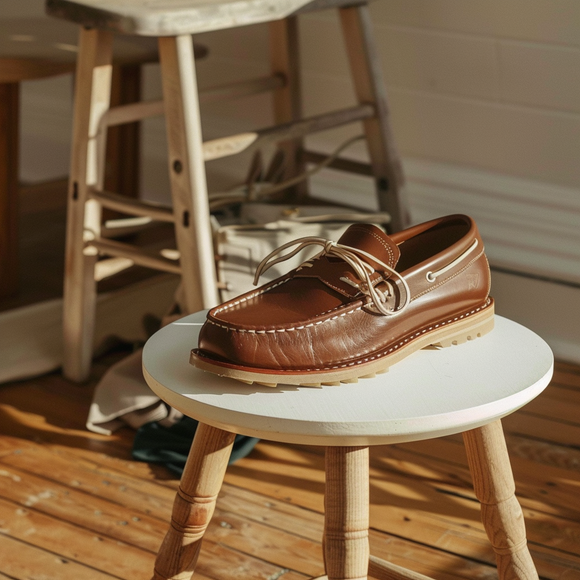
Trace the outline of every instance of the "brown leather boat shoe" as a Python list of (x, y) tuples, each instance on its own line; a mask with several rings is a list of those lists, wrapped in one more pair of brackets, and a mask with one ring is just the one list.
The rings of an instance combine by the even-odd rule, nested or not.
[[(281, 384), (313, 386), (351, 382), (363, 377), (371, 377), (418, 350), (429, 345), (446, 347), (479, 337), (493, 329), (493, 300), (489, 297), (490, 273), (481, 238), (473, 219), (463, 215), (452, 215), (414, 226), (389, 236), (372, 224), (351, 225), (337, 243), (320, 238), (301, 238), (274, 251), (257, 268), (256, 281), (265, 270), (311, 244), (323, 247), (316, 256), (288, 274), (212, 309), (200, 333), (198, 348), (192, 351), (191, 362), (198, 368), (245, 382), (274, 386)], [(293, 246), (294, 250), (281, 257), (277, 254)]]

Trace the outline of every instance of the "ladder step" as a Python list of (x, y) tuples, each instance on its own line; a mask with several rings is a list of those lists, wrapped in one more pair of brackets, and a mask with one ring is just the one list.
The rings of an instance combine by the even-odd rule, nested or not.
[(152, 228), (159, 225), (160, 223), (148, 217), (136, 216), (138, 217), (119, 218), (105, 221), (101, 228), (101, 237), (106, 238), (117, 238), (138, 233)]
[(178, 262), (134, 246), (116, 241), (99, 239), (88, 242), (87, 246), (96, 248), (101, 253), (109, 256), (127, 258), (131, 260), (138, 265), (170, 273), (181, 274), (181, 268)]
[(113, 257), (97, 261), (95, 265), (94, 276), (95, 281), (99, 282), (100, 281), (113, 276), (131, 267), (135, 264), (134, 261), (128, 258), (120, 257)]
[(138, 216), (147, 217), (159, 221), (174, 223), (174, 214), (171, 208), (150, 202), (146, 202), (111, 192), (93, 189), (89, 191), (89, 196), (93, 199), (97, 200), (102, 206), (125, 213)]

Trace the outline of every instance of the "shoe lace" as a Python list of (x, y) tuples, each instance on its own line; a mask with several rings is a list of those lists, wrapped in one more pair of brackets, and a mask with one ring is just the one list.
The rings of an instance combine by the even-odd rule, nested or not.
[[(358, 278), (363, 282), (355, 285), (362, 293), (370, 297), (373, 306), (381, 313), (387, 316), (402, 312), (409, 304), (411, 295), (409, 287), (403, 276), (395, 270), (371, 254), (360, 249), (338, 243), (324, 238), (313, 236), (308, 236), (294, 240), (283, 245), (273, 251), (261, 261), (256, 270), (254, 281), (254, 285), (258, 284), (260, 276), (275, 265), (293, 257), (306, 247), (313, 245), (322, 246), (322, 250), (317, 254), (302, 264), (298, 269), (312, 266), (313, 261), (326, 255), (342, 259), (352, 268)], [(386, 305), (389, 292), (384, 293), (377, 289), (370, 277), (377, 271), (364, 258), (371, 260), (400, 281), (405, 291), (403, 304), (391, 310)], [(296, 246), (293, 250), (284, 255), (280, 255), (284, 250)], [(352, 284), (350, 280), (344, 280)]]

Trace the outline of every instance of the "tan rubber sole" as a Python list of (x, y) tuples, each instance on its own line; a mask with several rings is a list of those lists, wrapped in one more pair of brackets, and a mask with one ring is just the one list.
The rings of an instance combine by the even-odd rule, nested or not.
[(191, 352), (190, 363), (202, 370), (249, 384), (256, 384), (272, 387), (282, 384), (315, 387), (345, 383), (355, 383), (362, 378), (372, 378), (379, 374), (387, 372), (390, 367), (420, 349), (431, 346), (438, 347), (449, 347), (461, 344), (485, 335), (494, 328), (494, 306), (491, 297), (488, 304), (469, 313), (424, 329), (395, 345), (383, 354), (353, 362), (336, 369), (316, 371), (288, 371), (274, 372), (217, 362), (202, 356), (194, 351)]

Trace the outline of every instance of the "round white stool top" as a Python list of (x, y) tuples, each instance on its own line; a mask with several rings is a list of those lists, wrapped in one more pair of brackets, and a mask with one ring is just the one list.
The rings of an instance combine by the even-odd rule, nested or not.
[(207, 313), (201, 312), (186, 317), (159, 330), (144, 346), (143, 369), (148, 386), (163, 400), (186, 415), (212, 426), (235, 433), (276, 441), (314, 445), (345, 446), (388, 444), (425, 439), (461, 432), (487, 424), (516, 410), (537, 396), (549, 383), (553, 370), (553, 355), (548, 345), (530, 330), (510, 320), (496, 316), (494, 330), (481, 338), (456, 347), (421, 350), (391, 367), (389, 372), (372, 379), (361, 379), (358, 383), (316, 388), (280, 385), (276, 388), (248, 385), (202, 371), (189, 364), (190, 349), (197, 346), (198, 334)]

